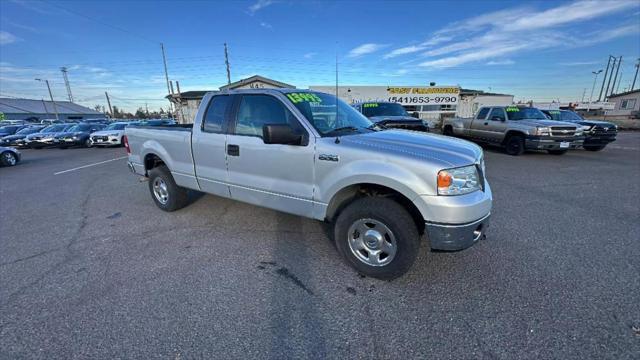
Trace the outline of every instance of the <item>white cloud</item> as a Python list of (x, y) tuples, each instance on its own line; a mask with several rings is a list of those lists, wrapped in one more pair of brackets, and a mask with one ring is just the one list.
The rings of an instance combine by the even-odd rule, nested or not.
[(316, 56), (318, 54), (314, 52), (310, 52), (305, 54), (302, 56), (306, 59), (310, 59)]
[[(544, 10), (520, 7), (480, 15), (476, 17), (451, 24), (436, 32), (436, 36), (450, 37), (449, 42), (444, 46), (427, 50), (422, 55), (431, 58), (419, 64), (424, 67), (445, 68), (457, 66), (472, 62), (485, 61), (487, 65), (505, 65), (503, 57), (509, 55), (523, 54), (535, 50), (555, 48), (571, 48), (588, 46), (640, 32), (640, 24), (636, 22), (622, 24), (615, 28), (602, 29), (588, 33), (575, 31), (567, 26), (621, 12), (631, 7), (638, 7), (640, 3), (628, 1), (578, 1)], [(396, 49), (400, 52), (409, 52), (409, 49)]]
[(259, 0), (250, 6), (249, 5), (248, 11), (250, 15), (254, 15), (257, 12), (277, 2), (273, 0)]
[(349, 51), (347, 57), (353, 58), (358, 57), (378, 51), (383, 48), (384, 48), (389, 45), (383, 44), (369, 43), (365, 43)]
[(0, 31), (0, 45), (5, 45), (13, 43), (21, 40), (21, 39), (14, 35), (8, 32), (4, 31)]
[(559, 63), (559, 65), (566, 66), (578, 66), (593, 65), (598, 64), (601, 62), (599, 61), (577, 61), (573, 62), (567, 62)]
[(267, 29), (272, 29), (272, 25), (266, 22), (260, 22), (260, 26)]
[(506, 65), (511, 65), (516, 63), (512, 60), (510, 59), (506, 59), (504, 60), (500, 60), (490, 61), (485, 64), (491, 66)]
[(450, 36), (438, 35), (434, 35), (433, 37), (417, 45), (413, 45), (401, 48), (396, 49), (384, 55), (384, 59), (393, 58), (399, 56), (413, 53), (425, 50), (429, 47), (451, 40), (454, 37)]

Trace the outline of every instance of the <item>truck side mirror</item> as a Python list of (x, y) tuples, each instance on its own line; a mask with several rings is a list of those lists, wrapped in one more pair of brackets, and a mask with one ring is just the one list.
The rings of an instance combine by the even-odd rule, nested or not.
[(265, 144), (273, 144), (296, 145), (302, 145), (303, 141), (303, 135), (295, 133), (294, 129), (290, 125), (286, 124), (268, 124), (263, 126), (263, 140)]

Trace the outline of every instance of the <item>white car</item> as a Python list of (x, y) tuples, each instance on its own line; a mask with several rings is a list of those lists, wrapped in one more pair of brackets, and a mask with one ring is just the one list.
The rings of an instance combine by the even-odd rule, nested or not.
[(103, 130), (91, 133), (90, 138), (92, 146), (124, 146), (123, 138), (125, 131), (125, 127), (129, 125), (135, 125), (138, 123), (132, 122), (117, 122), (109, 125), (105, 128)]
[(21, 153), (17, 149), (10, 147), (0, 147), (0, 166), (15, 166), (21, 159)]

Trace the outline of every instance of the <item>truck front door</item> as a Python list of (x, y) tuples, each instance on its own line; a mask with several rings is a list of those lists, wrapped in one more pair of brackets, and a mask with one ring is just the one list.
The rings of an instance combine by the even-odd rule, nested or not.
[[(192, 141), (192, 151), (196, 176), (201, 190), (205, 192), (225, 197), (230, 197), (228, 182), (226, 150), (227, 135), (225, 134), (229, 116), (231, 112), (233, 97), (228, 95), (217, 95), (212, 97), (202, 116), (201, 126), (193, 128)], [(207, 101), (206, 97), (203, 101)]]
[(313, 207), (314, 159), (314, 138), (310, 139), (307, 145), (303, 146), (274, 144), (265, 144), (262, 137), (264, 124), (289, 124), (297, 131), (307, 133), (292, 112), (275, 96), (260, 94), (245, 94), (240, 97), (227, 139), (227, 151), (229, 183), (232, 198), (249, 203), (299, 215), (311, 216)]
[(503, 141), (506, 130), (506, 123), (507, 119), (506, 114), (503, 108), (499, 107), (495, 107), (490, 111), (488, 118), (484, 121), (484, 125), (486, 129), (485, 134), (486, 139), (491, 142), (497, 143), (501, 143)]

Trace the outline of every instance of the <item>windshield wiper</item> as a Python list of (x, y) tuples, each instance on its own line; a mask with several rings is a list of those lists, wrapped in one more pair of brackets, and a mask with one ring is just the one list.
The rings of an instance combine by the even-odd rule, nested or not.
[(358, 128), (353, 126), (343, 126), (345, 127), (340, 127), (332, 130), (325, 134), (331, 136), (329, 135), (339, 132), (346, 131), (355, 132), (353, 131), (358, 131)]

